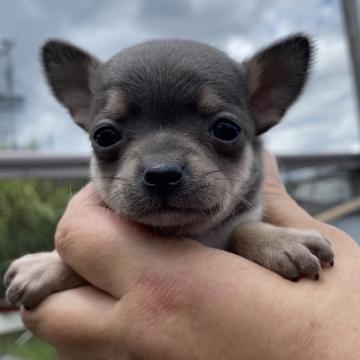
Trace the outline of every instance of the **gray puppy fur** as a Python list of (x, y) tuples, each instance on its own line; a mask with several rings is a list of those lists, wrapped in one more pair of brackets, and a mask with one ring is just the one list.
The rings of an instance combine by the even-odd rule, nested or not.
[[(193, 41), (173, 39), (149, 41), (121, 51), (104, 64), (79, 48), (62, 41), (50, 40), (43, 46), (41, 55), (47, 79), (55, 96), (69, 111), (75, 122), (88, 132), (94, 149), (91, 164), (91, 178), (104, 202), (116, 212), (169, 235), (190, 236), (209, 246), (231, 250), (276, 272), (288, 279), (297, 280), (301, 275), (317, 279), (322, 265), (333, 264), (333, 255), (329, 242), (317, 232), (280, 228), (262, 222), (262, 208), (259, 195), (262, 180), (261, 143), (259, 136), (277, 123), (301, 93), (306, 82), (311, 61), (312, 47), (307, 37), (298, 34), (272, 44), (241, 64), (231, 59), (225, 53), (207, 45)], [(27, 255), (15, 261), (10, 267), (5, 277), (8, 301), (31, 308), (53, 292), (81, 285), (85, 282), (64, 263), (56, 252)]]

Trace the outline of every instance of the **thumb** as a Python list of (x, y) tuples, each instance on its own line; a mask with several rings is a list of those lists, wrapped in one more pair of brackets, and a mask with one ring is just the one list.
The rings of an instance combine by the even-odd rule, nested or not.
[(268, 150), (263, 150), (264, 178), (262, 186), (262, 198), (264, 206), (264, 213), (265, 221), (275, 225), (287, 227), (306, 228), (313, 227), (316, 225), (317, 221), (313, 218), (303, 209), (299, 206), (293, 198), (288, 194), (282, 181), (277, 162), (275, 156), (271, 154)]
[(277, 188), (282, 191), (286, 192), (286, 190), (281, 178), (276, 158), (275, 157), (271, 152), (264, 148), (263, 152), (262, 157), (264, 168), (264, 179), (263, 183), (266, 188), (268, 187), (272, 187)]
[(342, 255), (347, 262), (349, 254), (357, 254), (359, 249), (354, 240), (340, 230), (328, 224), (326, 224), (314, 218), (303, 209), (296, 202), (287, 192), (281, 178), (276, 159), (269, 151), (264, 150), (263, 154), (264, 172), (264, 177), (262, 191), (262, 198), (264, 206), (264, 220), (274, 225), (285, 227), (290, 227), (300, 229), (316, 229), (321, 232), (323, 236), (327, 237), (331, 242), (337, 258), (337, 263), (339, 263), (339, 259)]

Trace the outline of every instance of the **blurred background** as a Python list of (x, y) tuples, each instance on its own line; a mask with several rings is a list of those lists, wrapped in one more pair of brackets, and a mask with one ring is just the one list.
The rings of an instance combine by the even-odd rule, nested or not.
[[(151, 38), (176, 37), (198, 40), (220, 48), (239, 61), (273, 40), (294, 32), (304, 32), (315, 38), (317, 50), (311, 78), (304, 95), (287, 114), (282, 123), (266, 135), (265, 144), (278, 156), (283, 176), (290, 192), (302, 205), (319, 218), (341, 227), (360, 242), (360, 119), (359, 115), (360, 71), (360, 38), (359, 25), (360, 1), (344, 0), (277, 0), (240, 2), (236, 0), (178, 0), (174, 2), (166, 0), (85, 0), (56, 2), (43, 0), (0, 0), (0, 271), (4, 271), (10, 260), (25, 253), (52, 248), (54, 228), (68, 200), (87, 180), (90, 146), (86, 134), (72, 123), (67, 113), (51, 96), (43, 77), (39, 59), (39, 46), (49, 37), (62, 38), (74, 43), (104, 60), (126, 47)], [(5, 353), (21, 359), (53, 359), (53, 350), (45, 344), (24, 334), (16, 311), (0, 300), (0, 360)], [(0, 287), (0, 299), (5, 290)]]

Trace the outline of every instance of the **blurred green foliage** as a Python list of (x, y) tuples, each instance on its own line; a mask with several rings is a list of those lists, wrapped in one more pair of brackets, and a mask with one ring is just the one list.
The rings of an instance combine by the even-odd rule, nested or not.
[(39, 339), (34, 337), (28, 342), (24, 345), (20, 346), (17, 341), (21, 334), (22, 333), (12, 333), (0, 337), (0, 359), (2, 353), (10, 354), (19, 357), (20, 359), (35, 360), (49, 360), (57, 358), (54, 349)]
[[(11, 260), (27, 253), (41, 251), (49, 250), (53, 248), (53, 237), (56, 225), (62, 214), (71, 195), (76, 192), (85, 184), (86, 180), (77, 180), (23, 179), (18, 180), (6, 180), (0, 181), (0, 274), (3, 273)], [(0, 298), (3, 294), (4, 289), (0, 286)]]

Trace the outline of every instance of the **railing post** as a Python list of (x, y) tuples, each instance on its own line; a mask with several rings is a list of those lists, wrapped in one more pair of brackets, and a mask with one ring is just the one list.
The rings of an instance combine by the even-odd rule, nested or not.
[(357, 108), (357, 116), (359, 124), (358, 127), (359, 143), (360, 145), (360, 27), (359, 8), (360, 4), (355, 0), (341, 0), (342, 9), (344, 22), (344, 26), (346, 34), (351, 57), (352, 69), (354, 80)]
[(360, 196), (360, 169), (355, 169), (357, 170), (352, 171), (349, 173), (350, 177), (350, 184), (352, 192), (352, 196), (353, 198), (358, 197)]

